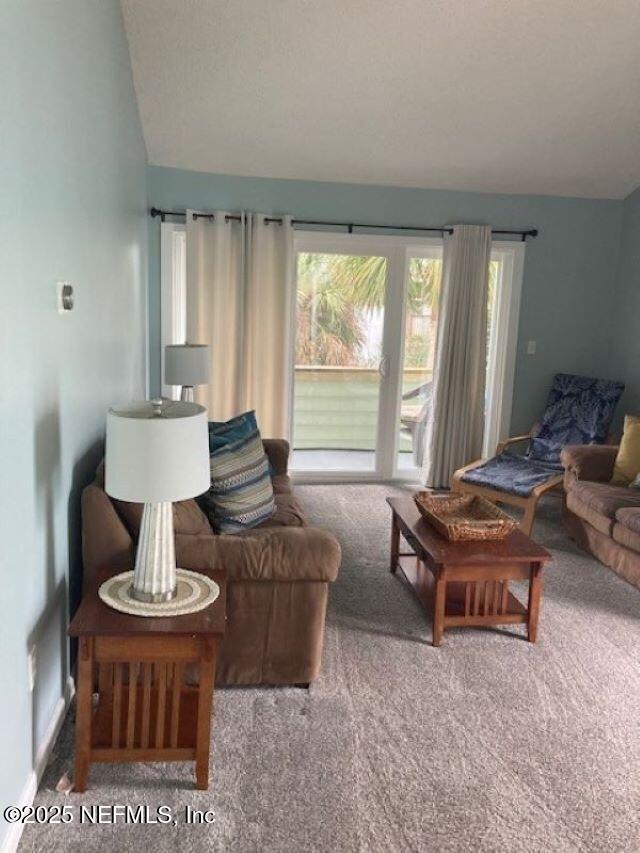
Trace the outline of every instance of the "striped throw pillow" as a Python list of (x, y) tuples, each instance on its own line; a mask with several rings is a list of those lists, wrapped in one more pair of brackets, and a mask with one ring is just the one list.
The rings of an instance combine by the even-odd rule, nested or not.
[(210, 467), (211, 485), (207, 497), (209, 521), (218, 533), (236, 533), (255, 526), (271, 516), (276, 510), (268, 462), (259, 431), (255, 430), (249, 435), (215, 449), (210, 454)]

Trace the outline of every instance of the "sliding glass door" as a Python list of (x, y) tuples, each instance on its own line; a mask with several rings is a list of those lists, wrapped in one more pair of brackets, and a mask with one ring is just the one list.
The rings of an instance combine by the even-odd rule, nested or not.
[(299, 470), (338, 472), (348, 471), (375, 472), (377, 468), (376, 452), (380, 428), (379, 415), (384, 388), (384, 325), (388, 270), (388, 258), (382, 255), (311, 251), (300, 251), (297, 256), (297, 280), (294, 381), (294, 464)]
[[(442, 274), (442, 240), (319, 233), (302, 233), (296, 237), (297, 278), (292, 427), (292, 470), (313, 480), (352, 479), (419, 479), (424, 466), (427, 423), (430, 415)], [(485, 415), (485, 453), (492, 453), (498, 440), (508, 434), (524, 244), (494, 243), (489, 273), (486, 400)]]
[(356, 235), (301, 234), (297, 239), (297, 278), (292, 435), (292, 469), (319, 478), (390, 478), (400, 474), (414, 479), (422, 463), (424, 434), (430, 398), (440, 282), (442, 249), (439, 241), (426, 241), (416, 249), (405, 239)]

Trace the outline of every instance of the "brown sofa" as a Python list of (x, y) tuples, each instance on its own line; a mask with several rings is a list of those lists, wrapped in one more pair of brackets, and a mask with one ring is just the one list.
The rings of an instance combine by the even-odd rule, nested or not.
[[(325, 616), (330, 582), (336, 579), (341, 557), (340, 545), (330, 532), (307, 525), (300, 507), (292, 493), (290, 480), (287, 474), (289, 447), (284, 440), (264, 440), (271, 467), (277, 512), (267, 521), (246, 533), (232, 535), (214, 535), (207, 517), (194, 499), (173, 504), (177, 565), (194, 570), (207, 567), (225, 569), (227, 578), (227, 626), (218, 661), (217, 680), (218, 684), (306, 684), (316, 678), (320, 672)], [(132, 568), (143, 506), (112, 500), (104, 491), (104, 473), (101, 465), (92, 484), (86, 487), (82, 496), (82, 519), (84, 582), (100, 567), (109, 567), (115, 573)]]
[(640, 490), (610, 484), (618, 447), (613, 445), (568, 446), (562, 451), (561, 460), (565, 468), (564, 482), (565, 496), (563, 511), (563, 520), (570, 535), (579, 545), (590, 552), (606, 565), (635, 586), (640, 588)]

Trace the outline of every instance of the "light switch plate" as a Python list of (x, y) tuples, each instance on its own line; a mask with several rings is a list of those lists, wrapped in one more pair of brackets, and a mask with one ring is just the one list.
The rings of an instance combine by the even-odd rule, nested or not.
[(527, 343), (527, 354), (530, 355), (534, 355), (536, 352), (536, 341), (534, 340), (529, 340)]

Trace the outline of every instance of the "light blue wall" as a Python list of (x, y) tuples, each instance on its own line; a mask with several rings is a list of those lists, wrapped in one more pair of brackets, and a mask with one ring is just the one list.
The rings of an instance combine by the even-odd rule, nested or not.
[[(0, 211), (0, 323), (1, 491), (0, 698), (0, 729), (2, 733), (0, 801), (3, 805), (18, 801), (67, 678), (66, 614), (79, 582), (79, 494), (99, 456), (107, 405), (144, 393), (148, 224), (146, 214), (145, 153), (133, 90), (127, 45), (118, 0), (3, 0), (0, 53), (2, 65), (0, 155), (2, 185)], [(55, 304), (55, 280), (68, 279), (76, 289), (76, 308), (70, 315), (58, 316)], [(36, 692), (29, 693), (27, 681), (27, 649), (37, 646)]]
[[(297, 217), (402, 224), (435, 225), (458, 222), (478, 222), (506, 228), (537, 227), (541, 235), (527, 243), (512, 423), (512, 430), (527, 429), (539, 414), (554, 371), (566, 371), (605, 375), (611, 319), (611, 296), (619, 247), (622, 206), (621, 201), (451, 192), (362, 185), (262, 179), (208, 174), (150, 166), (147, 172), (149, 204), (166, 209), (247, 209), (273, 213), (289, 212)], [(159, 220), (150, 221), (150, 364), (152, 389), (159, 389)], [(536, 356), (526, 356), (526, 341), (537, 340)]]
[(619, 408), (619, 420), (624, 412), (640, 413), (640, 188), (631, 194), (624, 200), (621, 246), (616, 289), (613, 295), (614, 309), (611, 343), (610, 371), (626, 383), (626, 390)]

